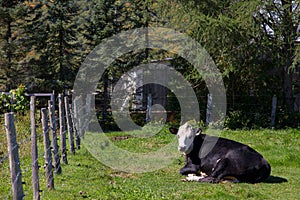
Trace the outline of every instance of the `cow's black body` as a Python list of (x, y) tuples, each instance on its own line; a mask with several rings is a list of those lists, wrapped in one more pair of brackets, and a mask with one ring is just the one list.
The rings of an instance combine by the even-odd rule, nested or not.
[(200, 180), (202, 182), (218, 182), (222, 180), (227, 176), (231, 176), (237, 179), (242, 182), (256, 183), (264, 181), (270, 175), (271, 169), (270, 165), (263, 157), (263, 156), (250, 147), (246, 145), (228, 139), (222, 138), (218, 138), (217, 142), (209, 153), (201, 159), (199, 153), (205, 137), (207, 137), (204, 145), (210, 145), (209, 140), (215, 141), (213, 136), (208, 136), (204, 134), (200, 134), (195, 136), (193, 144), (193, 148), (191, 152), (187, 156), (186, 164), (180, 171), (180, 173), (185, 175), (191, 173), (196, 173), (200, 170), (202, 172), (206, 173), (208, 176)]

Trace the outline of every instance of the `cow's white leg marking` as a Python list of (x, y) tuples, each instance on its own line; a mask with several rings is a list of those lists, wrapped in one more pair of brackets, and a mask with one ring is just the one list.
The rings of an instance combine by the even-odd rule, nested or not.
[[(218, 159), (216, 162), (217, 165), (218, 163), (221, 159)], [(212, 170), (213, 172), (215, 168), (212, 168)]]
[(195, 174), (188, 174), (188, 175), (185, 179), (181, 179), (185, 182), (200, 182), (198, 181), (206, 177), (207, 175), (204, 173), (200, 172), (200, 176), (196, 176)]

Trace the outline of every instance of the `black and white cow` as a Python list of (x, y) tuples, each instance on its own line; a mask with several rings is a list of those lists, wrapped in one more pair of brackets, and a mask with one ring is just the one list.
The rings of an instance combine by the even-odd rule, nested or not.
[[(186, 155), (186, 165), (179, 172), (184, 175), (193, 174), (198, 174), (200, 170), (201, 172), (207, 175), (203, 177), (196, 177), (194, 180), (201, 182), (206, 182), (217, 183), (227, 179), (229, 177), (233, 178), (241, 182), (256, 183), (264, 181), (265, 179), (269, 177), (271, 170), (269, 163), (263, 158), (263, 156), (250, 147), (244, 144), (231, 140), (223, 138), (217, 138), (203, 134), (201, 134), (201, 129), (196, 130), (192, 128), (192, 126), (187, 123), (179, 127), (179, 129), (173, 127), (169, 129), (172, 134), (176, 134), (178, 138), (178, 150), (182, 152)], [(203, 158), (200, 158), (200, 151), (202, 144), (207, 145), (211, 143), (203, 141), (210, 141), (216, 141), (215, 145), (212, 148)]]

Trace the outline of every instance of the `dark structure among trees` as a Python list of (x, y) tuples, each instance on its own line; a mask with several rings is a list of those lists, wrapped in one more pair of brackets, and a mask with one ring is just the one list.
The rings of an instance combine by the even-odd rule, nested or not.
[[(241, 1), (224, 0), (220, 1), (194, 1), (180, 0), (175, 2), (170, 0), (120, 0), (39, 0), (15, 1), (0, 0), (0, 91), (8, 91), (16, 88), (21, 84), (25, 85), (29, 92), (60, 92), (66, 89), (71, 90), (79, 68), (86, 56), (99, 44), (106, 38), (126, 30), (144, 27), (169, 27), (178, 31), (183, 32), (199, 42), (209, 53), (222, 74), (227, 93), (227, 124), (234, 128), (262, 126), (266, 126), (265, 120), (269, 122), (270, 105), (274, 94), (278, 98), (277, 107), (277, 120), (281, 126), (299, 126), (300, 96), (299, 68), (300, 52), (300, 29), (299, 24), (300, 6), (298, 1), (292, 0), (281, 0), (267, 1), (263, 0)], [(148, 63), (152, 60), (162, 60), (169, 57), (175, 58), (169, 63), (190, 82), (201, 103), (200, 107), (205, 106), (208, 92), (203, 79), (189, 63), (171, 52), (167, 52), (157, 49), (146, 49), (121, 56), (109, 66), (99, 83), (97, 91), (101, 91), (98, 96), (100, 104), (99, 117), (105, 119), (109, 113), (110, 90), (123, 74), (139, 64)], [(155, 102), (162, 94), (156, 97), (152, 90), (153, 103), (165, 104), (171, 111), (177, 108), (176, 100), (168, 91), (168, 98)], [(144, 106), (151, 87), (145, 86), (143, 92)], [(160, 88), (163, 93), (164, 97), (167, 90)], [(147, 42), (147, 33), (145, 37)]]

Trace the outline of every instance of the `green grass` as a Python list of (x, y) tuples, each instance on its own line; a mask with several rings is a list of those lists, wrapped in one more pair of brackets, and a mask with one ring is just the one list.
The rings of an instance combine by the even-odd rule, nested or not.
[[(47, 191), (45, 181), (45, 177), (43, 168), (40, 169), (40, 177), (41, 195), (42, 199), (114, 199), (207, 199), (299, 199), (300, 189), (300, 131), (296, 129), (278, 130), (272, 130), (265, 129), (261, 130), (239, 131), (224, 131), (221, 136), (239, 141), (249, 145), (261, 153), (270, 163), (272, 167), (271, 178), (265, 183), (254, 184), (238, 183), (213, 184), (190, 182), (181, 182), (182, 176), (177, 172), (184, 165), (184, 157), (178, 152), (177, 157), (173, 159), (172, 163), (163, 169), (152, 172), (142, 173), (128, 173), (115, 171), (105, 166), (91, 155), (88, 150), (84, 147), (74, 155), (68, 155), (69, 165), (62, 165), (63, 174), (59, 175), (55, 175), (55, 190)], [(148, 152), (160, 148), (174, 139), (174, 136), (168, 133), (166, 128), (163, 131), (149, 138), (135, 138), (133, 137), (123, 138), (119, 136), (131, 135), (131, 133), (109, 133), (107, 134), (113, 143), (120, 148), (133, 152)], [(0, 165), (0, 199), (11, 199), (8, 161), (6, 160), (4, 164)], [(21, 167), (25, 169), (24, 178), (25, 183), (24, 190), (26, 195), (25, 199), (32, 199), (30, 161), (30, 157), (23, 152)], [(40, 152), (40, 165), (43, 165), (42, 152)], [(281, 182), (282, 179), (287, 179), (287, 182)], [(38, 149), (42, 151), (42, 146)]]

